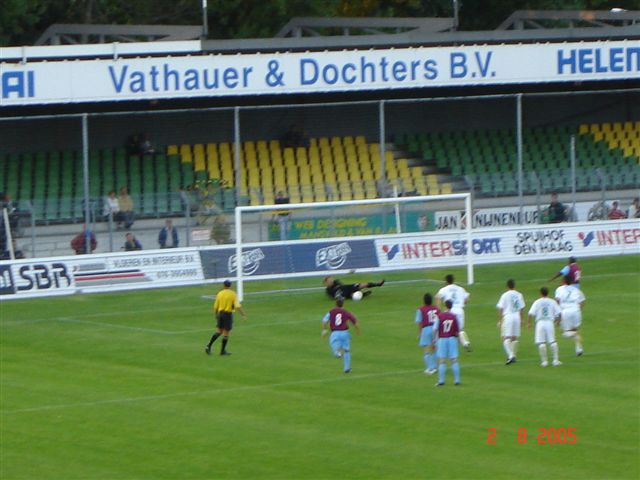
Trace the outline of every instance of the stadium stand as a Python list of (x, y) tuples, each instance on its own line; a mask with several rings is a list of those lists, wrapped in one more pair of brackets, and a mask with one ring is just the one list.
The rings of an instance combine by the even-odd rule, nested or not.
[[(564, 191), (570, 190), (570, 166), (569, 137), (576, 134), (577, 190), (591, 190), (600, 188), (603, 180), (609, 189), (637, 187), (640, 182), (640, 122), (619, 122), (563, 127), (528, 128), (523, 130), (523, 149), (524, 193), (535, 193), (538, 189)], [(474, 130), (447, 132), (407, 133), (396, 136), (396, 143), (409, 152), (436, 166), (439, 171), (448, 172), (455, 176), (465, 176), (475, 185), (479, 193), (486, 195), (511, 195), (517, 192), (515, 131), (511, 129), (496, 130)]]
[[(213, 184), (212, 201), (220, 208), (227, 211), (236, 206), (234, 187), (240, 188), (241, 204), (257, 205), (273, 203), (277, 191), (284, 191), (292, 202), (367, 199), (379, 197), (378, 182), (382, 177), (380, 169), (380, 144), (367, 142), (363, 135), (310, 138), (309, 147), (283, 148), (279, 140), (246, 141), (242, 143), (240, 185), (236, 185), (234, 166), (235, 146), (229, 142), (169, 145), (148, 156), (127, 155), (124, 148), (103, 148), (90, 151), (90, 193), (97, 206), (108, 192), (126, 186), (134, 200), (136, 218), (176, 215), (184, 209), (178, 192), (185, 186)], [(454, 186), (441, 178), (464, 176), (474, 184), (479, 194), (489, 196), (511, 195), (517, 192), (515, 131), (511, 129), (487, 129), (397, 134), (385, 153), (386, 178), (403, 194), (451, 194)], [(569, 191), (569, 136), (576, 134), (577, 189), (583, 191), (599, 189), (603, 181), (611, 188), (634, 188), (640, 184), (640, 122), (615, 122), (561, 127), (527, 128), (523, 132), (524, 193), (534, 193), (538, 190)], [(82, 217), (82, 152), (67, 150), (0, 155), (0, 191), (9, 191), (17, 201), (32, 201), (37, 222), (70, 222)]]

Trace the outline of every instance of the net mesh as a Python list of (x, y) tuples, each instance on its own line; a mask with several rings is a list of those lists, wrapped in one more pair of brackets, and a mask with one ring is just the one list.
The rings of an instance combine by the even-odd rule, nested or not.
[[(455, 195), (404, 197), (369, 200), (307, 204), (289, 204), (284, 196), (277, 205), (241, 208), (236, 210), (237, 237), (240, 241), (236, 248), (236, 255), (229, 259), (229, 272), (237, 277), (239, 293), (244, 281), (251, 279), (295, 278), (319, 275), (419, 269), (448, 265), (462, 265), (470, 263), (465, 246), (467, 236), (466, 221), (461, 221), (459, 228), (440, 232), (437, 220), (442, 212), (459, 212), (461, 219), (467, 218), (466, 206), (470, 205), (468, 193)], [(238, 261), (240, 250), (242, 261)]]

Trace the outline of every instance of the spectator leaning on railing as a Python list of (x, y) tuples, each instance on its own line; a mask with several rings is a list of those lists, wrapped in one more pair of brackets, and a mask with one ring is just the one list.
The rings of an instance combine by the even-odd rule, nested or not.
[(554, 192), (551, 195), (551, 200), (550, 204), (548, 208), (548, 223), (558, 223), (563, 222), (567, 220), (567, 209), (563, 204), (558, 201), (558, 194)]
[(129, 229), (133, 225), (134, 221), (134, 212), (133, 214), (134, 205), (133, 201), (126, 187), (121, 187), (119, 192), (118, 201), (120, 212), (120, 217), (124, 224), (124, 228)]
[(627, 216), (625, 212), (619, 208), (619, 202), (617, 201), (613, 201), (612, 206), (608, 214), (608, 218), (612, 220), (624, 219), (628, 217)]
[(158, 241), (160, 248), (177, 248), (179, 243), (178, 230), (172, 226), (172, 220), (168, 219), (165, 222), (165, 226), (159, 231)]
[(142, 246), (140, 242), (136, 239), (134, 234), (130, 232), (126, 234), (125, 239), (126, 239), (123, 247), (125, 251), (131, 251), (142, 250)]

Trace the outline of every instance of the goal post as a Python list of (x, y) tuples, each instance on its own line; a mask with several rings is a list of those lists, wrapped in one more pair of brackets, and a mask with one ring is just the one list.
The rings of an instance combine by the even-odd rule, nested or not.
[[(472, 236), (472, 221), (464, 221), (472, 218), (471, 194), (466, 192), (452, 194), (396, 197), (338, 201), (241, 206), (235, 208), (235, 255), (229, 262), (229, 272), (234, 271), (238, 296), (241, 301), (244, 297), (244, 283), (249, 277), (257, 279), (290, 278), (357, 271), (368, 272), (432, 268), (466, 264), (468, 285), (474, 283), (473, 260)], [(444, 257), (431, 265), (404, 263), (376, 262), (381, 256), (380, 248), (387, 248), (380, 242), (390, 242), (395, 250), (388, 252), (389, 256), (407, 247), (400, 243), (405, 240), (421, 244), (424, 251), (429, 240), (444, 238), (445, 233), (438, 231), (434, 221), (436, 211), (460, 211), (460, 227), (446, 232), (447, 238), (456, 238), (456, 257), (447, 263)], [(260, 261), (279, 265), (262, 274), (256, 266)], [(440, 249), (452, 251), (446, 240), (441, 240)], [(344, 260), (350, 255), (354, 258), (351, 264)], [(361, 228), (368, 220), (371, 225)], [(315, 264), (308, 264), (315, 257)], [(423, 228), (421, 222), (430, 225)]]

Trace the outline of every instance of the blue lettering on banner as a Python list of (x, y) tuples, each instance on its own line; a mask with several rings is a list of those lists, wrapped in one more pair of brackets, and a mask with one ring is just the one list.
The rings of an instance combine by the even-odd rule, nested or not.
[(12, 93), (18, 98), (31, 98), (35, 96), (35, 71), (29, 71), (23, 72), (21, 71), (14, 72), (2, 72), (0, 75), (0, 87), (2, 94), (2, 98), (9, 98)]
[(73, 282), (71, 277), (64, 263), (42, 263), (40, 264), (25, 264), (19, 267), (18, 272), (17, 291), (24, 291), (56, 289), (66, 288), (71, 286)]
[(2, 265), (0, 268), (0, 295), (10, 295), (15, 293), (15, 287), (12, 274), (10, 265)]
[[(299, 84), (305, 86), (310, 86), (319, 84), (328, 85), (334, 85), (339, 83), (352, 84), (358, 83), (363, 85), (376, 83), (405, 82), (415, 82), (421, 79), (432, 80), (436, 79), (438, 75), (437, 63), (432, 58), (424, 61), (416, 60), (408, 62), (400, 60), (391, 61), (383, 55), (377, 62), (370, 61), (363, 54), (356, 63), (349, 62), (341, 65), (331, 63), (321, 64), (314, 58), (304, 57), (299, 60)], [(486, 74), (491, 56), (490, 53), (485, 60), (479, 60), (482, 72)]]
[(184, 71), (172, 68), (167, 62), (160, 67), (153, 64), (148, 71), (140, 70), (131, 70), (127, 64), (117, 66), (109, 65), (108, 69), (112, 86), (116, 94), (137, 93), (150, 91), (157, 92), (178, 92), (182, 90), (188, 91), (225, 89), (248, 88), (254, 67), (236, 68), (232, 67), (222, 68), (208, 68), (200, 69), (190, 68)]
[(488, 51), (483, 59), (482, 52), (476, 51), (473, 54), (472, 61), (468, 62), (467, 54), (463, 52), (452, 52), (450, 56), (450, 75), (452, 79), (465, 78), (480, 78), (495, 77), (496, 72), (490, 69), (491, 59), (492, 61), (493, 51)]
[(561, 49), (557, 50), (557, 73), (560, 75), (581, 73), (579, 74), (605, 73), (612, 72), (616, 73), (625, 72), (640, 72), (640, 47), (628, 47), (626, 48), (616, 47), (610, 48), (595, 48)]
[[(485, 238), (481, 239), (474, 239), (472, 242), (472, 247), (473, 253), (477, 255), (499, 253), (501, 252), (500, 246), (501, 238)], [(451, 243), (454, 255), (467, 255), (467, 240), (455, 240)]]

